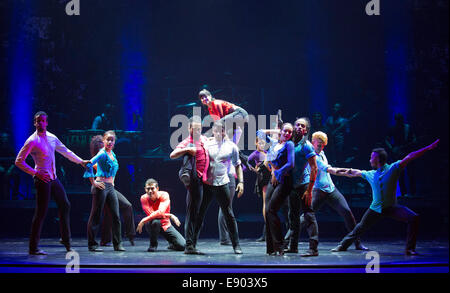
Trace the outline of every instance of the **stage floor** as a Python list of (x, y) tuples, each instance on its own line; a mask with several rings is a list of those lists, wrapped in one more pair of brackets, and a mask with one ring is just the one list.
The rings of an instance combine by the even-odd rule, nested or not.
[[(223, 246), (215, 239), (200, 239), (198, 249), (206, 255), (186, 255), (182, 252), (167, 250), (167, 241), (160, 239), (158, 251), (151, 253), (146, 251), (149, 243), (147, 238), (136, 238), (136, 246), (131, 246), (129, 242), (124, 240), (124, 246), (127, 252), (115, 252), (112, 247), (103, 247), (104, 251), (95, 253), (89, 252), (87, 248), (87, 239), (76, 238), (72, 241), (74, 249), (79, 255), (81, 273), (92, 273), (96, 272), (107, 273), (228, 273), (298, 273), (302, 272), (313, 273), (364, 273), (369, 262), (373, 261), (372, 257), (366, 256), (368, 252), (356, 251), (352, 245), (347, 252), (334, 253), (329, 250), (336, 246), (337, 242), (321, 242), (319, 246), (319, 257), (302, 257), (298, 254), (287, 254), (283, 257), (275, 256), (269, 256), (265, 254), (265, 243), (257, 242), (252, 239), (241, 239), (242, 255), (235, 255), (231, 246)], [(417, 245), (418, 256), (404, 256), (404, 241), (364, 241), (365, 245), (379, 254), (380, 273), (449, 273), (449, 252), (448, 241), (420, 241)], [(40, 248), (50, 254), (46, 256), (28, 256), (28, 238), (0, 240), (0, 273), (64, 273), (70, 260), (66, 258), (66, 253), (64, 247), (58, 243), (58, 239), (41, 238)], [(299, 247), (300, 253), (307, 248), (307, 243), (300, 242)]]

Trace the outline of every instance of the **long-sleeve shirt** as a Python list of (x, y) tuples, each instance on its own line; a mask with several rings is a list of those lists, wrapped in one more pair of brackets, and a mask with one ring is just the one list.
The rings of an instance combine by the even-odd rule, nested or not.
[(250, 154), (248, 158), (248, 162), (254, 162), (254, 167), (255, 167), (265, 160), (266, 156), (266, 152), (259, 152), (257, 149)]
[(176, 149), (181, 149), (185, 148), (190, 144), (195, 145), (196, 149), (196, 155), (195, 153), (196, 162), (195, 160), (196, 165), (196, 169), (198, 177), (202, 179), (203, 183), (207, 181), (207, 174), (209, 163), (209, 156), (208, 151), (205, 147), (205, 143), (207, 142), (207, 138), (201, 134), (200, 139), (194, 142), (194, 141), (191, 135), (185, 139), (177, 145)]
[(259, 129), (256, 134), (259, 139), (265, 140), (266, 144), (268, 144), (268, 149), (266, 153), (266, 160), (270, 162), (276, 158), (276, 152), (274, 152), (274, 146), (278, 144), (278, 140), (277, 140), (268, 135)]
[[(56, 151), (71, 161), (78, 164), (82, 162), (81, 158), (71, 151), (53, 134), (47, 131), (42, 135), (38, 135), (36, 130), (26, 141), (24, 145), (19, 152), (15, 161), (17, 166), (22, 170), (30, 175), (34, 176), (38, 171), (49, 175), (51, 180), (57, 179), (56, 173), (55, 152)], [(30, 153), (35, 163), (34, 169), (26, 163), (26, 159)]]
[[(93, 177), (115, 177), (116, 174), (119, 168), (118, 162), (114, 152), (112, 150), (111, 152), (114, 159), (111, 159), (103, 147), (97, 154), (97, 155), (92, 158), (87, 166), (87, 170), (83, 176), (84, 178)], [(95, 176), (93, 170), (93, 165), (97, 164), (97, 170)]]
[(165, 231), (171, 226), (170, 219), (164, 215), (170, 212), (170, 198), (168, 193), (163, 191), (158, 191), (158, 196), (155, 201), (151, 200), (149, 195), (143, 194), (140, 199), (143, 210), (147, 216), (146, 218), (146, 222), (151, 221), (155, 219), (160, 219), (163, 230)]
[(263, 137), (264, 134), (267, 142), (271, 144), (267, 154), (267, 160), (277, 169), (273, 170), (274, 177), (276, 177), (277, 181), (282, 183), (284, 176), (292, 174), (291, 172), (295, 165), (295, 147), (293, 141), (288, 141), (281, 145), (280, 144), (274, 145), (274, 139), (260, 131), (256, 132), (258, 137)]
[(233, 112), (234, 104), (221, 100), (215, 99), (213, 100), (212, 100), (210, 105), (208, 108), (210, 114), (213, 118), (216, 121)]

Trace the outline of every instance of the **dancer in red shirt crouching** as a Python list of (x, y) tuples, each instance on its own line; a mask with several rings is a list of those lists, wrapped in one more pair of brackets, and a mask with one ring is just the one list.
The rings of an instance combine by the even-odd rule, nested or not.
[(161, 233), (169, 243), (168, 249), (172, 249), (178, 251), (183, 251), (185, 247), (185, 240), (181, 234), (172, 226), (170, 220), (171, 220), (178, 226), (180, 226), (180, 222), (176, 216), (170, 213), (170, 198), (168, 193), (164, 191), (160, 191), (158, 183), (155, 179), (148, 179), (145, 184), (145, 193), (140, 197), (143, 211), (148, 215), (141, 220), (136, 229), (138, 233), (141, 233), (144, 225), (150, 236), (150, 245), (147, 251), (150, 252), (154, 252), (157, 250), (159, 233)]

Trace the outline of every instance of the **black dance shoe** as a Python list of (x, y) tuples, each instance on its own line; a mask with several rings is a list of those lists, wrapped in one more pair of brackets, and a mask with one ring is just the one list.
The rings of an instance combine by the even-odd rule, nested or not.
[(416, 256), (420, 254), (413, 249), (408, 249), (405, 251), (405, 255), (414, 256)]
[(192, 246), (187, 246), (186, 248), (185, 246), (184, 254), (197, 255), (202, 255), (205, 254), (201, 252), (194, 247)]
[(370, 249), (366, 247), (362, 244), (360, 243), (355, 243), (355, 250), (367, 251)]
[(317, 256), (319, 255), (318, 250), (308, 249), (306, 252), (301, 254), (301, 257), (310, 257)]
[(344, 251), (348, 250), (341, 245), (338, 245), (338, 246), (332, 249), (331, 248), (331, 252), (338, 252)]
[(298, 253), (298, 248), (285, 248), (284, 251), (284, 253), (296, 253), (294, 254)]
[(89, 251), (94, 252), (103, 252), (103, 249), (100, 248), (96, 245), (92, 246), (90, 246), (88, 247)]
[(29, 250), (29, 254), (32, 255), (48, 255), (48, 253), (43, 250), (37, 249), (35, 250)]
[[(59, 244), (60, 243), (64, 245), (65, 243), (62, 239), (61, 237), (59, 240)], [(69, 242), (72, 242), (72, 240), (71, 238)]]
[(147, 250), (147, 252), (156, 252), (157, 251), (157, 247), (155, 246), (150, 246)]
[(227, 246), (231, 245), (231, 242), (228, 240), (224, 240), (226, 241), (220, 241), (220, 245), (224, 245)]
[(274, 251), (268, 254), (271, 256), (284, 256), (284, 252), (283, 248), (279, 248), (281, 249)]
[(126, 251), (124, 247), (123, 248), (122, 244), (119, 244), (114, 246), (114, 251), (119, 251), (121, 252)]
[(232, 249), (234, 249), (234, 253), (237, 254), (243, 254), (242, 250), (240, 246), (241, 245), (237, 245)]

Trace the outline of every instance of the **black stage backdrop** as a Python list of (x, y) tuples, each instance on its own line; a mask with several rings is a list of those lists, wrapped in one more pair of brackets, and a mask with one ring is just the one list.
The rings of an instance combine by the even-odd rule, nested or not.
[[(170, 192), (173, 211), (184, 220), (185, 191), (177, 176), (180, 161), (172, 161), (167, 157), (171, 151), (169, 139), (176, 127), (169, 128), (170, 119), (177, 114), (190, 116), (193, 109), (186, 104), (198, 102), (197, 93), (202, 88), (208, 88), (216, 97), (238, 104), (254, 115), (272, 115), (281, 108), (284, 122), (319, 111), (325, 120), (332, 112), (333, 104), (340, 102), (345, 118), (360, 113), (350, 124), (350, 130), (346, 137), (346, 167), (369, 169), (369, 155), (373, 147), (382, 146), (396, 113), (402, 113), (417, 136), (417, 148), (441, 138), (440, 147), (412, 164), (417, 197), (401, 198), (401, 202), (422, 214), (427, 229), (421, 229), (429, 237), (448, 237), (448, 1), (380, 0), (380, 15), (366, 15), (366, 1), (357, 0), (277, 1), (236, 0), (160, 1), (80, 0), (80, 15), (67, 16), (65, 0), (25, 1), (1, 0), (0, 89), (2, 148), (2, 211), (2, 234), (27, 236), (32, 213), (34, 191), (29, 178), (12, 166), (19, 147), (33, 131), (32, 116), (38, 109), (49, 113), (49, 129), (84, 159), (89, 157), (88, 140), (93, 119), (109, 104), (113, 105), (112, 118), (118, 131), (141, 131), (118, 134), (120, 140), (115, 150), (119, 157), (120, 168), (115, 185), (132, 203), (138, 216), (143, 214), (138, 199), (146, 179), (152, 177), (160, 181), (161, 189)], [(83, 170), (64, 159), (58, 159), (60, 177), (72, 203), (72, 228), (75, 234), (84, 235), (90, 207), (89, 185), (82, 178)], [(261, 200), (253, 192), (255, 176), (247, 172), (244, 196), (233, 204), (242, 237), (258, 237), (262, 227)], [(358, 219), (370, 203), (370, 188), (361, 180), (336, 180)], [(323, 237), (341, 235), (345, 229), (338, 216), (325, 208), (318, 217)], [(208, 214), (204, 235), (217, 236), (217, 205), (213, 204)], [(47, 233), (53, 235), (57, 228), (46, 225)], [(143, 122), (133, 121), (133, 112), (139, 114)], [(57, 220), (55, 211), (48, 221)], [(245, 142), (246, 150), (253, 142)]]

